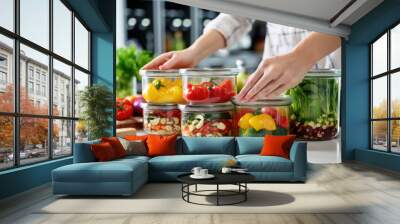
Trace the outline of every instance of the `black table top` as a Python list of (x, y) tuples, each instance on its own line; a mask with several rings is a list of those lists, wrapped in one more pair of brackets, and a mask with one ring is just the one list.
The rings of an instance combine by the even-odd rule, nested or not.
[(227, 184), (246, 183), (251, 182), (255, 180), (255, 178), (253, 175), (246, 173), (229, 173), (225, 174), (219, 173), (212, 173), (215, 177), (211, 179), (194, 179), (189, 176), (193, 173), (190, 173), (186, 174), (178, 175), (177, 180), (183, 183), (190, 184)]

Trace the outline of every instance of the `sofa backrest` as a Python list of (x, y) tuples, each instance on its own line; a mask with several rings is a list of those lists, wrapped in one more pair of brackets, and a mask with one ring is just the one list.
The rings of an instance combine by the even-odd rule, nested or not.
[(264, 138), (265, 137), (236, 137), (236, 155), (251, 154), (258, 154), (260, 153), (263, 146)]
[[(181, 152), (178, 151), (178, 154), (187, 154), (191, 155), (200, 154), (218, 154), (235, 155), (235, 137), (182, 137), (181, 140)], [(177, 146), (178, 148), (178, 143)]]
[(91, 150), (91, 145), (100, 143), (100, 140), (92, 140), (94, 141), (90, 141), (79, 143), (75, 143), (74, 148), (73, 159), (73, 163), (77, 163), (94, 162), (96, 161), (94, 155)]

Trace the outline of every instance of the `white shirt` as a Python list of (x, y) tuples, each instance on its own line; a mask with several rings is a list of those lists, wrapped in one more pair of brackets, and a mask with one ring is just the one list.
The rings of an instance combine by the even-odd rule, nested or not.
[[(271, 23), (267, 23), (267, 31), (265, 41), (263, 59), (288, 53), (303, 39), (310, 33), (309, 31), (297, 28)], [(226, 46), (228, 47), (239, 41), (243, 36), (251, 30), (252, 26), (253, 20), (243, 17), (230, 15), (221, 13), (214, 19), (207, 24), (204, 30), (205, 33), (207, 30), (214, 29), (220, 32), (224, 37), (226, 41)], [(328, 69), (332, 68), (339, 69), (341, 68), (341, 50), (339, 49), (320, 60), (314, 67), (318, 69)]]

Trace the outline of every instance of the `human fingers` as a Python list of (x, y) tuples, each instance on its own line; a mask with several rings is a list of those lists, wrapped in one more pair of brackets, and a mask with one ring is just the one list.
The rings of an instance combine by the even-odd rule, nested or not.
[(276, 82), (278, 82), (279, 75), (281, 74), (280, 70), (275, 68), (275, 67), (270, 66), (265, 69), (264, 68), (264, 72), (262, 76), (246, 95), (244, 98), (245, 101), (251, 101), (255, 100), (255, 96), (261, 92), (267, 86), (271, 84), (275, 85), (279, 85), (281, 84)]
[(177, 65), (182, 61), (178, 56), (177, 54), (173, 54), (172, 57), (161, 65), (158, 67), (162, 70), (164, 70), (178, 68), (178, 66)]
[(263, 71), (261, 64), (254, 73), (250, 75), (244, 86), (240, 92), (237, 96), (237, 97), (239, 100), (243, 100), (245, 95), (247, 94), (250, 89), (254, 86), (261, 77), (262, 75), (262, 69)]
[(148, 63), (141, 68), (143, 69), (159, 69), (159, 67), (167, 61), (173, 56), (173, 52), (168, 52), (163, 54), (162, 54), (158, 56)]

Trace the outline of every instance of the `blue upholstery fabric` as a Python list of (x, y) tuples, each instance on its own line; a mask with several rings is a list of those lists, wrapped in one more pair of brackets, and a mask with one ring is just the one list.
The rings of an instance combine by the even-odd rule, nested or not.
[(193, 155), (202, 154), (218, 154), (235, 155), (235, 144), (234, 137), (182, 137), (183, 140), (182, 147), (183, 154)]
[(289, 160), (282, 157), (272, 156), (249, 155), (239, 155), (235, 157), (238, 160), (240, 167), (249, 169), (248, 170), (248, 171), (253, 172), (293, 172), (293, 165), (292, 161)]
[(214, 154), (210, 155), (181, 155), (165, 156), (161, 156), (155, 157), (149, 160), (149, 168), (150, 172), (155, 171), (161, 171), (186, 172), (190, 172), (193, 167), (201, 167), (209, 169), (211, 171), (218, 171), (225, 165), (226, 165), (228, 160), (234, 160), (235, 158), (229, 155), (219, 155)]
[(91, 144), (96, 144), (100, 143), (100, 140), (94, 140), (92, 141), (80, 143), (76, 143), (74, 146), (73, 161), (75, 163), (79, 163), (92, 162), (96, 161), (94, 155), (91, 150)]
[(264, 140), (264, 138), (262, 137), (236, 137), (236, 155), (253, 154), (258, 154), (260, 153), (263, 146)]
[(72, 164), (55, 169), (52, 173), (53, 179), (53, 192), (56, 194), (83, 195), (129, 195), (135, 193), (141, 186), (147, 182), (148, 178), (148, 166), (146, 158), (131, 158), (105, 162), (100, 162), (80, 163)]
[(307, 170), (307, 143), (305, 142), (296, 142), (292, 145), (290, 153), (290, 160), (293, 162), (294, 166), (293, 175), (295, 180), (300, 181), (304, 181), (306, 180)]
[[(256, 177), (256, 181), (266, 182), (271, 181), (306, 181), (307, 163), (306, 142), (294, 142), (290, 152), (290, 160), (284, 158), (271, 156), (257, 156), (263, 144), (263, 137), (239, 137), (235, 139), (231, 137), (211, 138), (192, 138), (184, 137), (178, 139), (176, 145), (178, 155), (168, 156), (162, 156), (151, 158), (144, 156), (131, 156), (108, 162), (96, 162), (89, 145), (100, 141), (89, 142), (76, 144), (74, 154), (74, 164), (69, 165), (55, 169), (52, 173), (53, 179), (53, 194), (86, 195), (130, 195), (134, 193), (144, 184), (148, 181), (176, 181), (177, 176), (191, 171), (193, 167), (199, 166), (208, 169), (212, 172), (218, 171), (227, 164), (228, 160), (236, 159), (242, 167), (247, 169)], [(233, 157), (235, 150), (238, 155)]]

